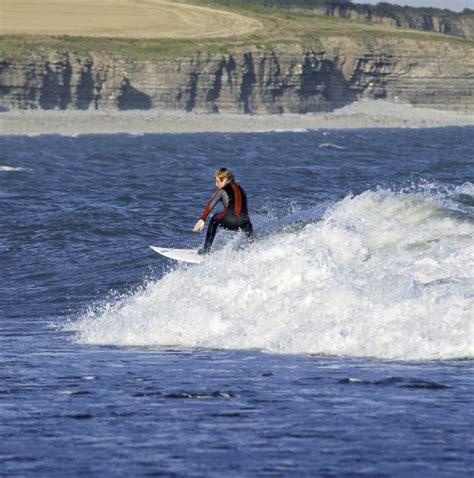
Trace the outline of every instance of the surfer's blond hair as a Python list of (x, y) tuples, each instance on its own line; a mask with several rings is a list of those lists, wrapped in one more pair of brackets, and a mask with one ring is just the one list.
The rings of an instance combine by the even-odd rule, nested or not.
[(214, 178), (218, 178), (220, 181), (225, 180), (229, 182), (229, 181), (233, 181), (235, 180), (234, 176), (232, 172), (226, 168), (220, 168), (215, 172), (214, 177)]

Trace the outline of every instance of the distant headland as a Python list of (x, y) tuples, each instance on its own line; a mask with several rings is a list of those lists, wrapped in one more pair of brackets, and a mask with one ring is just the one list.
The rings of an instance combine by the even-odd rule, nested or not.
[(60, 1), (26, 0), (20, 3), (10, 0), (2, 3), (3, 25), (0, 36), (0, 110), (83, 110), (87, 111), (160, 110), (205, 113), (233, 113), (266, 114), (327, 112), (361, 100), (386, 100), (396, 103), (467, 113), (474, 113), (474, 10), (456, 13), (445, 10), (400, 7), (384, 3), (374, 6), (353, 4), (348, 1), (289, 0), (193, 0), (172, 2), (164, 0), (142, 3), (123, 1), (113, 7), (110, 0), (97, 0), (93, 2), (69, 1), (66, 9)]

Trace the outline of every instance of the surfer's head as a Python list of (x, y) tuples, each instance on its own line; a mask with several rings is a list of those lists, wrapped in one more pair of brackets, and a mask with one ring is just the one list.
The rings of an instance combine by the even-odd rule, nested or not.
[(226, 168), (220, 168), (215, 172), (214, 176), (216, 185), (219, 189), (223, 187), (227, 184), (232, 181), (234, 181), (234, 176), (232, 172)]

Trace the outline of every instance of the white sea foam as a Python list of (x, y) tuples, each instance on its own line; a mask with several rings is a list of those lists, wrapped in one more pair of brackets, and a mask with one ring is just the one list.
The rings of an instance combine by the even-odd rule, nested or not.
[(343, 146), (331, 143), (323, 143), (319, 145), (319, 148), (324, 149), (326, 148), (331, 149), (343, 150), (347, 149)]
[(448, 359), (474, 357), (474, 334), (472, 316), (474, 308), (474, 222), (467, 212), (454, 207), (455, 195), (473, 195), (473, 185), (468, 183), (447, 195), (428, 191), (413, 193), (386, 190), (368, 191), (355, 197), (349, 196), (328, 208), (321, 220), (310, 222), (296, 230), (271, 234), (248, 249), (232, 251), (230, 247), (212, 254), (202, 265), (178, 269), (145, 286), (142, 291), (89, 312), (72, 325), (79, 343), (151, 346), (174, 345), (178, 346), (241, 349), (254, 348), (283, 353), (309, 353), (401, 359)]
[(6, 172), (23, 171), (27, 171), (31, 170), (29, 168), (19, 167), (5, 166), (7, 165), (0, 165), (0, 172)]

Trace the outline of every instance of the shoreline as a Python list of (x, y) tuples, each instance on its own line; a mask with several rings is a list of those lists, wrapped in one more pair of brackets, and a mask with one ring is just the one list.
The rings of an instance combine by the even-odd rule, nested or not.
[(153, 110), (145, 111), (108, 111), (8, 110), (0, 113), (0, 135), (31, 135), (52, 134), (69, 135), (92, 134), (153, 134), (176, 133), (229, 133), (284, 132), (329, 129), (402, 128), (428, 128), (454, 126), (474, 126), (474, 114), (466, 114), (448, 111), (418, 108), (408, 105), (397, 104), (379, 100), (363, 100), (334, 111), (326, 113), (295, 114), (289, 113), (278, 115), (263, 114), (251, 115), (228, 113), (211, 114)]

